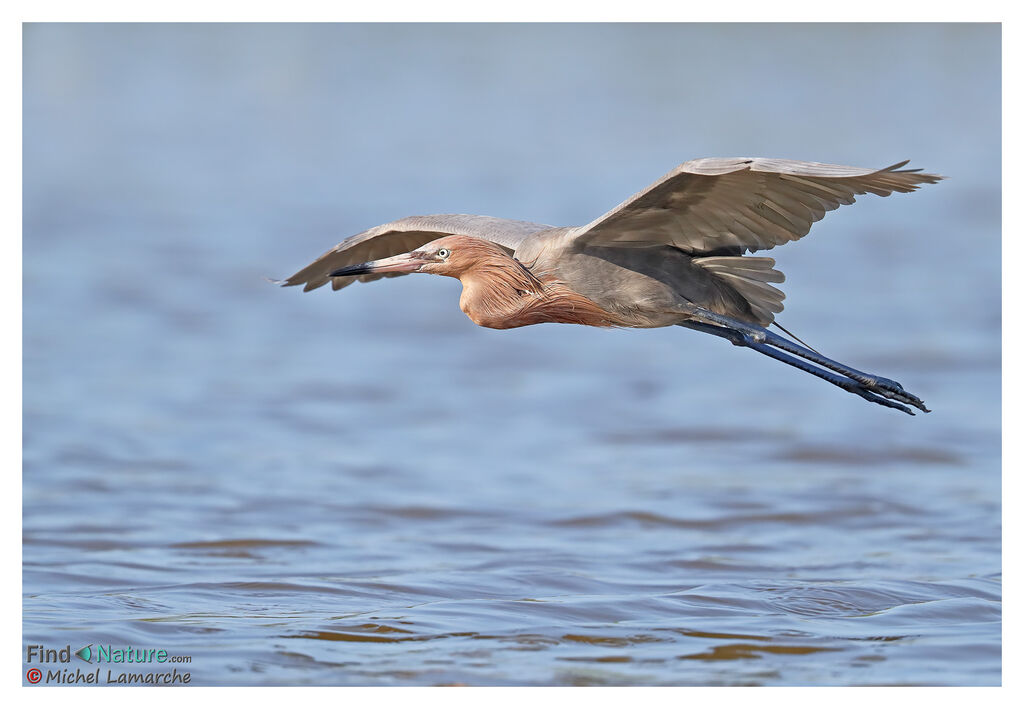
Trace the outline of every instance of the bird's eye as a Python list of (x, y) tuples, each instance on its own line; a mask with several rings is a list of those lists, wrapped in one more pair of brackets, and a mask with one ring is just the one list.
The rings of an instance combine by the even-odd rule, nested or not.
[(448, 258), (450, 254), (450, 250), (446, 248), (442, 248), (437, 251), (437, 257), (444, 259)]

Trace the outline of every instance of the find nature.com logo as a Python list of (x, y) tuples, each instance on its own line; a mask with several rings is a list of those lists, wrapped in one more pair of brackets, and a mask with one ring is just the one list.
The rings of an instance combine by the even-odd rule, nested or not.
[[(181, 672), (178, 667), (166, 665), (191, 663), (191, 655), (172, 655), (167, 649), (155, 648), (119, 647), (90, 643), (71, 653), (71, 644), (59, 649), (47, 648), (42, 645), (26, 645), (26, 663), (39, 665), (60, 664), (65, 666), (56, 669), (32, 667), (25, 674), (29, 684), (49, 684), (64, 685), (87, 684), (146, 684), (157, 685), (190, 684), (191, 672)], [(121, 668), (105, 668), (98, 666), (104, 664), (118, 665), (157, 664), (159, 669), (140, 668), (136, 671), (117, 671)], [(67, 667), (72, 661), (72, 656), (95, 668)]]

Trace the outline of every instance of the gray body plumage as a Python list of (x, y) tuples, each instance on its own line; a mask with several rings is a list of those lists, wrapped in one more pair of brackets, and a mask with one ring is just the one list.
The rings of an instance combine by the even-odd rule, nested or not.
[(854, 201), (856, 195), (914, 191), (919, 184), (936, 182), (940, 177), (911, 170), (899, 170), (906, 162), (876, 170), (798, 161), (758, 158), (707, 158), (686, 162), (586, 226), (560, 227), (475, 215), (438, 215), (410, 217), (373, 228), (344, 241), (282, 283), (313, 289), (330, 282), (336, 291), (356, 280), (368, 281), (395, 274), (331, 277), (330, 273), (347, 266), (408, 252), (444, 235), (457, 234), (485, 239), (500, 245), (531, 270), (550, 274), (607, 310), (622, 316), (635, 327), (660, 327), (686, 321), (689, 306), (696, 305), (716, 313), (760, 325), (769, 325), (783, 308), (784, 293), (769, 284), (785, 280), (772, 258), (746, 255), (801, 238), (827, 212)]

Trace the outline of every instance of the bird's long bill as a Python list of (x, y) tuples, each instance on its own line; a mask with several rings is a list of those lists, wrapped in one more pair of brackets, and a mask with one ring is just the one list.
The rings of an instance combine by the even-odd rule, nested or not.
[(416, 271), (421, 266), (431, 261), (415, 251), (396, 256), (344, 267), (330, 273), (330, 277), (353, 276), (374, 273), (383, 273), (390, 272), (407, 273)]

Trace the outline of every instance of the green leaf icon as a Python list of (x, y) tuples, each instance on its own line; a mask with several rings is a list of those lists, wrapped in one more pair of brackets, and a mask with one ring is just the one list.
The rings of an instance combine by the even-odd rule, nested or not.
[(91, 644), (81, 648), (75, 652), (75, 655), (87, 662), (91, 662), (92, 653)]

